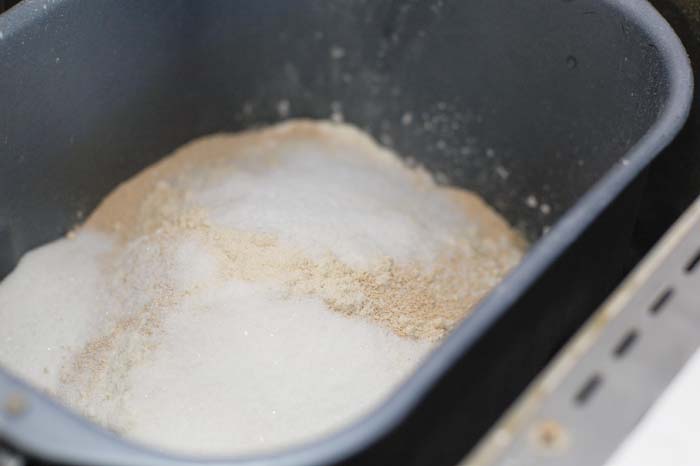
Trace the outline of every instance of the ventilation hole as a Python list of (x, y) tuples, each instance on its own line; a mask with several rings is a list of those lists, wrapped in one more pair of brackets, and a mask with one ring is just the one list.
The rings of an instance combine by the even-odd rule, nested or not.
[(673, 289), (669, 288), (663, 291), (652, 305), (649, 311), (653, 314), (657, 314), (661, 311), (671, 298), (673, 294)]
[(575, 396), (575, 400), (578, 405), (583, 405), (587, 403), (596, 391), (602, 382), (602, 376), (599, 374), (595, 374), (590, 377)]
[(614, 356), (618, 358), (622, 358), (632, 347), (635, 343), (638, 338), (638, 332), (633, 329), (628, 332), (618, 343), (614, 350)]
[(692, 273), (696, 268), (700, 262), (700, 250), (696, 252), (696, 253), (693, 257), (686, 265), (685, 269), (686, 273)]

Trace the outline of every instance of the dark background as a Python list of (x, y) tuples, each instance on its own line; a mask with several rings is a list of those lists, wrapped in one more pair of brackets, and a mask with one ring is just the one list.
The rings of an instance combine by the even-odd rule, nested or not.
[(8, 9), (19, 2), (19, 0), (0, 0), (0, 12), (4, 11)]

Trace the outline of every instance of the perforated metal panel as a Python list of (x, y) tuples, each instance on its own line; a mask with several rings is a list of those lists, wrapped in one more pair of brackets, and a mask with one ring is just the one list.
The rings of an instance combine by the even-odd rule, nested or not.
[(639, 421), (700, 345), (700, 199), (698, 199), (640, 265), (528, 389), (524, 395), (484, 439), (472, 455), (465, 459), (461, 466), (514, 465), (602, 465)]

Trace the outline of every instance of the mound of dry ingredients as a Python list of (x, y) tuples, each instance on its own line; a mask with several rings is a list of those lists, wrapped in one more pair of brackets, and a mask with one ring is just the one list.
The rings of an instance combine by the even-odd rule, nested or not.
[(354, 128), (337, 124), (293, 121), (270, 128), (236, 135), (216, 135), (196, 140), (125, 183), (108, 196), (82, 227), (67, 237), (28, 253), (0, 288), (0, 363), (93, 419), (124, 436), (169, 449), (197, 453), (237, 453), (273, 449), (316, 437), (350, 422), (375, 405), (411, 371), (434, 343), (454, 327), (521, 257), (522, 240), (473, 193), (436, 185), (424, 170), (409, 167)]

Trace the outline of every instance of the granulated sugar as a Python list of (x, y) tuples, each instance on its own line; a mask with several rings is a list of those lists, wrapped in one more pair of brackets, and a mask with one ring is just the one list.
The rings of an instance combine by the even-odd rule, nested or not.
[(520, 260), (523, 243), (507, 224), (472, 193), (436, 185), (424, 170), (409, 167), (361, 133), (347, 125), (294, 121), (266, 129), (234, 135), (216, 135), (194, 141), (117, 188), (69, 239), (62, 239), (27, 254), (0, 287), (0, 363), (94, 420), (130, 438), (177, 451), (226, 454), (275, 449), (321, 436), (358, 418), (387, 396), (416, 366), (425, 355)]

